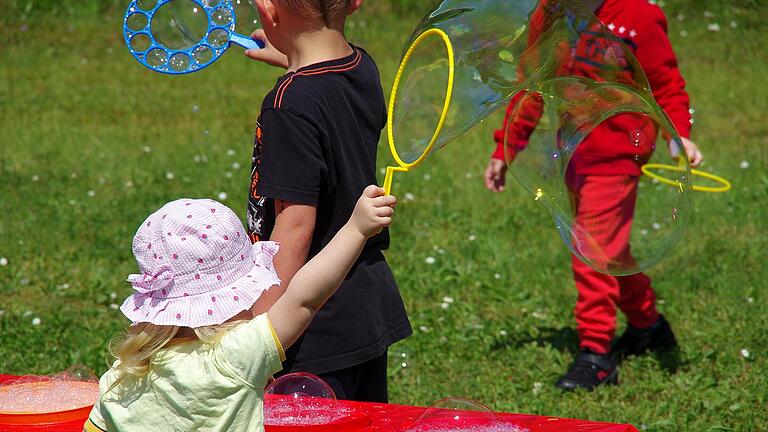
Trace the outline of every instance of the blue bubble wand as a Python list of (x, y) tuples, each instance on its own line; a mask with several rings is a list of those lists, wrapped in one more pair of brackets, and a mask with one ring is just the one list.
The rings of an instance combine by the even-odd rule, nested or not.
[(166, 74), (177, 75), (195, 72), (208, 66), (220, 58), (233, 43), (241, 46), (246, 49), (260, 49), (264, 47), (262, 42), (253, 40), (249, 37), (235, 32), (236, 15), (234, 6), (230, 0), (187, 0), (196, 4), (206, 15), (208, 23), (206, 34), (195, 44), (183, 49), (171, 49), (161, 44), (151, 32), (152, 21), (159, 9), (175, 0), (132, 0), (125, 12), (123, 29), (125, 42), (131, 53), (138, 62), (151, 70)]

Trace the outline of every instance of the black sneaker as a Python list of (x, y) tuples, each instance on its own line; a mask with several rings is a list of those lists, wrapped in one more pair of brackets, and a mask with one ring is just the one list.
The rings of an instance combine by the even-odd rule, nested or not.
[(557, 381), (555, 385), (562, 390), (570, 391), (580, 389), (591, 391), (601, 384), (618, 384), (618, 370), (617, 361), (613, 358), (611, 354), (597, 354), (585, 349), (578, 354), (566, 373)]
[(674, 334), (667, 320), (661, 314), (657, 321), (649, 327), (641, 329), (628, 325), (626, 330), (618, 340), (613, 344), (613, 351), (622, 356), (637, 355), (642, 354), (648, 351), (663, 351), (672, 349), (677, 347), (677, 342)]

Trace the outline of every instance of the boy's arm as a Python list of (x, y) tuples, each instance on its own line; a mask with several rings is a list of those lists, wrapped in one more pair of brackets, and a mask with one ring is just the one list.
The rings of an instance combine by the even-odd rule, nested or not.
[(650, 6), (652, 12), (649, 18), (649, 24), (638, 30), (638, 36), (636, 56), (648, 78), (654, 98), (670, 118), (681, 137), (690, 138), (691, 122), (691, 116), (689, 112), (689, 97), (685, 89), (685, 81), (680, 72), (675, 54), (667, 34), (667, 22), (663, 13), (658, 7)]
[(357, 259), (368, 238), (378, 233), (385, 227), (390, 225), (396, 199), (391, 196), (385, 196), (382, 189), (375, 186), (369, 186), (358, 201), (352, 216), (326, 247), (296, 273), (285, 292), (269, 310), (268, 315), (280, 342), (285, 349), (291, 346), (302, 333), (317, 311), (339, 286)]
[(262, 294), (254, 305), (252, 309), (256, 315), (266, 312), (283, 294), (297, 271), (306, 263), (313, 236), (316, 217), (316, 207), (312, 206), (291, 203), (281, 200), (275, 200), (275, 209), (276, 219), (270, 240), (280, 243), (280, 252), (275, 256), (274, 263), (276, 271), (281, 281), (281, 285), (272, 287), (266, 292)]
[(254, 60), (260, 61), (270, 65), (286, 69), (288, 68), (288, 59), (286, 55), (279, 51), (270, 43), (262, 29), (258, 29), (251, 34), (252, 40), (260, 41), (264, 44), (264, 48), (260, 49), (249, 49), (244, 52), (246, 56)]

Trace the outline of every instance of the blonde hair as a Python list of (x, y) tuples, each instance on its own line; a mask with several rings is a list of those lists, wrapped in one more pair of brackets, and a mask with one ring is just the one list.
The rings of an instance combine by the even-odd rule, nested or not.
[[(146, 377), (150, 370), (153, 357), (173, 340), (181, 327), (177, 326), (157, 325), (149, 323), (139, 323), (129, 327), (123, 335), (111, 341), (109, 345), (109, 352), (116, 361), (114, 367), (117, 373), (117, 379), (110, 385), (109, 391), (122, 384), (136, 384)], [(245, 321), (239, 320), (216, 325), (194, 328), (193, 330), (198, 339), (204, 343), (212, 345), (218, 343), (225, 334)]]
[(341, 13), (351, 4), (351, 0), (276, 0), (282, 5), (299, 16), (312, 18), (321, 17), (326, 25), (330, 25), (332, 20), (340, 13)]

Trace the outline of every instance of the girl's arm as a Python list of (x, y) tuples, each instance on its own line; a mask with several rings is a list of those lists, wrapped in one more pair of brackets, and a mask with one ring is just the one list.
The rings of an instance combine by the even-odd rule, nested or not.
[(328, 245), (298, 271), (291, 281), (286, 291), (268, 311), (268, 316), (282, 345), (286, 349), (294, 343), (303, 332), (317, 311), (339, 286), (359, 256), (368, 238), (379, 233), (384, 228), (391, 224), (396, 198), (384, 195), (383, 189), (375, 186), (369, 186), (358, 201), (350, 219), (334, 237)]

